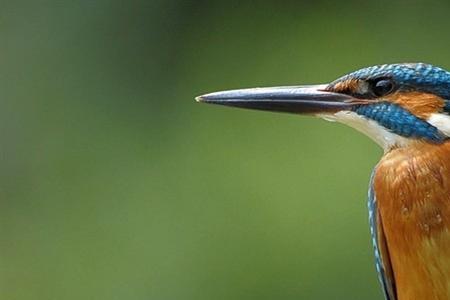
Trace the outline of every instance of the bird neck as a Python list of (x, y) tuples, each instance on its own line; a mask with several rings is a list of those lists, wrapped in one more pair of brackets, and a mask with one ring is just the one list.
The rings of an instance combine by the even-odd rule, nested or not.
[(450, 299), (450, 147), (450, 142), (439, 144), (421, 143), (417, 142), (405, 147), (393, 149), (385, 154), (376, 168), (374, 179), (374, 190), (378, 205), (378, 214), (385, 237), (397, 289), (398, 299)]

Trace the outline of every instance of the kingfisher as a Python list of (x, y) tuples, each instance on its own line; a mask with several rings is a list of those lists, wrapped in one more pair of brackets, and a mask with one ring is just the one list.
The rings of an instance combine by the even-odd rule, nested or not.
[(384, 154), (371, 173), (368, 196), (369, 222), (375, 255), (375, 265), (385, 298), (389, 300), (431, 299), (450, 299), (450, 71), (425, 63), (397, 63), (366, 67), (343, 76), (327, 84), (240, 89), (210, 93), (195, 98), (199, 102), (243, 108), (308, 115), (346, 124), (365, 134), (383, 148)]

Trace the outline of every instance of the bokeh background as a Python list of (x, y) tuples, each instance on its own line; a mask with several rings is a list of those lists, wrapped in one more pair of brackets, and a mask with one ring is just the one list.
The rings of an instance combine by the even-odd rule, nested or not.
[(362, 66), (392, 62), (423, 61), (449, 68), (449, 2), (419, 1), (175, 1), (102, 0), (84, 1), (17, 1), (0, 1), (0, 299), (148, 299), (152, 300), (193, 299), (382, 299), (373, 264), (366, 209), (366, 193), (370, 172), (382, 153), (371, 140), (341, 125), (298, 116), (241, 110), (197, 104), (192, 98), (205, 92), (233, 88), (326, 82)]

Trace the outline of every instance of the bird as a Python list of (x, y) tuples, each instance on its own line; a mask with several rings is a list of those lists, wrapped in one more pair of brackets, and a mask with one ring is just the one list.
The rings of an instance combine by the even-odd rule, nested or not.
[(386, 300), (433, 299), (450, 299), (450, 71), (430, 64), (417, 62), (376, 65), (359, 69), (326, 84), (237, 89), (211, 93), (196, 97), (198, 102), (250, 109), (308, 115), (345, 124), (365, 134), (383, 148), (383, 155), (371, 173), (368, 194), (369, 225), (375, 256), (376, 271)]

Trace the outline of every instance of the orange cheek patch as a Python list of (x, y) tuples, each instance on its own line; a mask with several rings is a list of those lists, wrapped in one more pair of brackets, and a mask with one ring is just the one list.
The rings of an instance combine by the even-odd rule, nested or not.
[(354, 79), (350, 79), (345, 81), (339, 82), (330, 88), (331, 91), (338, 93), (344, 93), (349, 94), (355, 92), (359, 89), (359, 80)]
[(383, 98), (402, 107), (406, 109), (418, 117), (423, 119), (427, 119), (432, 113), (438, 112), (442, 110), (445, 104), (444, 100), (438, 96), (431, 94), (420, 92), (399, 92), (383, 97)]

